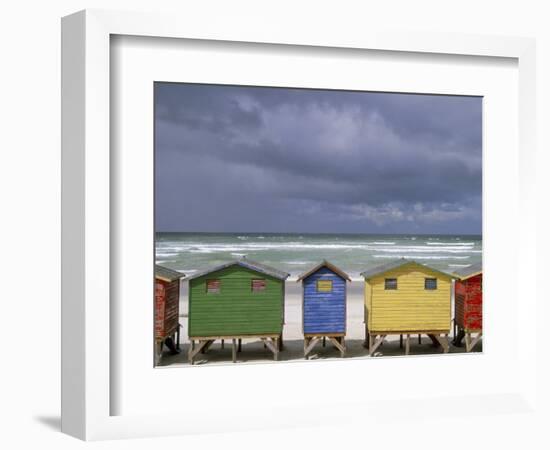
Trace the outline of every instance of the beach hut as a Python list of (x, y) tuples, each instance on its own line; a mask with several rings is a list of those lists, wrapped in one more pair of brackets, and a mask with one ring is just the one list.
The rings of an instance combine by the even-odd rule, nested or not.
[(403, 336), (406, 336), (405, 354), (409, 354), (410, 346), (410, 334), (417, 335), (427, 334), (435, 344), (440, 345), (446, 353), (449, 347), (447, 337), (450, 331), (451, 316), (451, 300), (452, 276), (409, 259), (402, 258), (367, 270), (360, 274), (365, 278), (365, 343), (369, 349), (369, 354), (372, 355), (388, 335), (400, 335), (400, 344), (403, 345)]
[(188, 357), (191, 365), (199, 352), (205, 353), (216, 340), (221, 340), (223, 345), (224, 340), (231, 340), (233, 345), (232, 362), (236, 362), (237, 344), (240, 352), (242, 339), (261, 339), (277, 360), (278, 354), (282, 347), (282, 332), (284, 317), (285, 282), (289, 274), (246, 258), (242, 258), (189, 276), (189, 308), (188, 327), (191, 346)]
[[(460, 346), (463, 338), (466, 340), (466, 351), (470, 352), (481, 339), (482, 335), (482, 263), (480, 262), (453, 272), (457, 278), (454, 289), (455, 297), (455, 316), (454, 320), (455, 328), (453, 345)], [(471, 334), (475, 335), (473, 341)]]
[(342, 357), (345, 357), (346, 311), (346, 282), (352, 282), (347, 274), (327, 261), (323, 261), (298, 277), (297, 282), (302, 282), (303, 292), (302, 308), (304, 341), (304, 356), (307, 360), (309, 354), (318, 342), (322, 341), (324, 346), (327, 339), (340, 351)]
[[(155, 265), (155, 324), (156, 362), (159, 362), (162, 355), (163, 346), (166, 344), (170, 349), (175, 354), (179, 348), (179, 301), (180, 279), (186, 275), (159, 265)], [(177, 341), (177, 345), (173, 344)]]

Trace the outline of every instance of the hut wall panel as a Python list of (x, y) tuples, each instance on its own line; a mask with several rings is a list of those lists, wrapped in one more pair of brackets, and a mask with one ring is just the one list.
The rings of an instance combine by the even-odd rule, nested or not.
[(160, 280), (156, 280), (155, 283), (155, 336), (157, 340), (162, 338), (164, 335), (164, 313), (165, 307), (166, 287), (167, 283)]
[[(312, 334), (317, 333), (345, 333), (346, 329), (346, 281), (326, 267), (323, 267), (316, 272), (312, 274), (303, 281), (304, 298), (303, 305), (304, 333)], [(317, 280), (332, 280), (332, 292), (317, 292)]]
[(167, 336), (173, 334), (176, 330), (179, 324), (179, 280), (176, 280), (169, 283), (166, 293), (166, 300), (165, 313), (164, 324), (165, 332)]
[[(367, 304), (368, 312), (368, 326), (370, 331), (441, 331), (448, 332), (450, 328), (451, 304), (451, 281), (437, 273), (423, 268), (404, 266), (367, 281), (365, 289), (365, 296), (369, 300)], [(384, 290), (384, 278), (398, 278), (398, 286), (397, 290)], [(437, 290), (425, 290), (424, 285), (425, 278), (437, 278)], [(371, 290), (370, 296), (367, 292)]]
[[(205, 336), (277, 334), (282, 333), (284, 286), (284, 281), (238, 266), (233, 266), (190, 281), (189, 298), (189, 336)], [(207, 279), (221, 279), (220, 294), (206, 294), (206, 283)], [(252, 279), (266, 279), (266, 289), (261, 292), (252, 292), (251, 283)]]
[(466, 299), (464, 315), (464, 328), (467, 330), (482, 330), (482, 275), (480, 274), (465, 281)]
[(156, 284), (162, 286), (162, 289), (156, 288), (155, 303), (155, 335), (157, 340), (162, 339), (174, 333), (178, 327), (179, 313), (179, 280), (168, 282), (157, 279)]
[(481, 274), (465, 280), (455, 282), (455, 316), (457, 324), (466, 330), (482, 330), (482, 276)]
[(365, 283), (365, 293), (364, 298), (365, 296), (364, 315), (364, 323), (368, 326), (369, 322), (370, 324), (369, 317), (369, 313), (368, 313), (371, 308), (372, 304), (371, 300), (372, 298), (372, 288), (371, 284), (367, 283)]
[(464, 316), (465, 295), (461, 289), (457, 286), (459, 282), (457, 281), (455, 285), (455, 318), (456, 322), (460, 327), (464, 327), (464, 320), (465, 314)]

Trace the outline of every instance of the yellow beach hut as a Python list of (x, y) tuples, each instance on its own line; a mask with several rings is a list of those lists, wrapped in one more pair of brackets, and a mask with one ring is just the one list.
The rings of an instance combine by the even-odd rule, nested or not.
[(403, 345), (403, 336), (406, 336), (405, 354), (409, 354), (410, 346), (410, 335), (428, 335), (434, 343), (440, 345), (446, 353), (449, 348), (448, 340), (451, 324), (451, 302), (452, 276), (409, 259), (402, 258), (364, 271), (360, 274), (365, 278), (365, 343), (368, 347), (371, 356), (388, 335), (400, 335), (400, 344)]

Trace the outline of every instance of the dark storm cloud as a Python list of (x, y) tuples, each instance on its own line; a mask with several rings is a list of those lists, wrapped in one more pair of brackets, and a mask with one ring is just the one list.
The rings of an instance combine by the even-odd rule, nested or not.
[(481, 232), (481, 98), (440, 96), (176, 84), (156, 84), (156, 184), (157, 228), (161, 230), (217, 231), (416, 232)]

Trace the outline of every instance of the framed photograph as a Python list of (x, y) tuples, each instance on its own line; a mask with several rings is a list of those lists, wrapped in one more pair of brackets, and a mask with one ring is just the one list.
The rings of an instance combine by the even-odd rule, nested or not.
[(534, 41), (525, 38), (388, 32), (381, 29), (358, 34), (274, 30), (256, 23), (237, 29), (228, 24), (206, 28), (189, 17), (85, 10), (62, 19), (63, 79), (63, 248), (62, 431), (85, 440), (308, 426), (330, 417), (332, 424), (375, 422), (421, 411), (433, 417), (495, 414), (505, 404), (508, 411), (521, 414), (534, 408), (536, 365), (533, 347), (521, 347), (521, 339), (535, 324), (535, 286), (529, 280), (536, 248), (531, 177), (534, 170)]
[(374, 92), (325, 89), (158, 82), (155, 86), (155, 342), (155, 365), (171, 367), (228, 361), (250, 363), (271, 360), (297, 360), (411, 354), (432, 354), (480, 351), (482, 343), (482, 96)]

